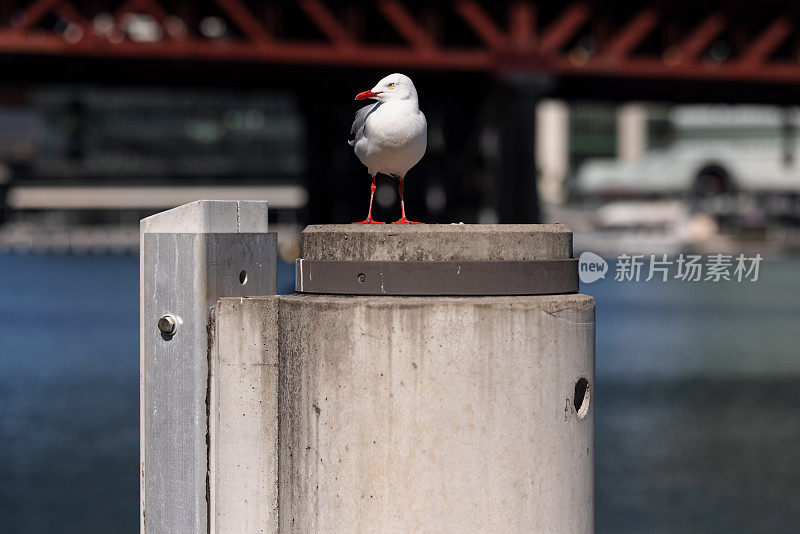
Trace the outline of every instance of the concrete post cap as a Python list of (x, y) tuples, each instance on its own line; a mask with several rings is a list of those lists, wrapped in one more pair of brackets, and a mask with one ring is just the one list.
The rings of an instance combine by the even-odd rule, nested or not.
[(364, 261), (520, 261), (566, 259), (572, 257), (572, 231), (564, 224), (542, 224), (520, 225), (433, 224), (397, 227), (390, 225), (309, 225), (302, 233), (302, 258), (308, 260)]

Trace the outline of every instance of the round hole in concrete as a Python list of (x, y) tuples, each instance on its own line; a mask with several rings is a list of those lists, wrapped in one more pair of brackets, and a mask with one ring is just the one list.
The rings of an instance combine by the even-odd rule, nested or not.
[(360, 283), (364, 283), (366, 279), (366, 277), (364, 273), (359, 273), (357, 276), (357, 278)]
[(248, 279), (246, 270), (241, 270), (239, 274), (239, 281), (241, 285), (245, 285), (246, 284)]
[(580, 378), (575, 385), (573, 401), (577, 414), (578, 418), (581, 419), (585, 418), (588, 414), (590, 404), (591, 396), (590, 386), (587, 379), (584, 378)]

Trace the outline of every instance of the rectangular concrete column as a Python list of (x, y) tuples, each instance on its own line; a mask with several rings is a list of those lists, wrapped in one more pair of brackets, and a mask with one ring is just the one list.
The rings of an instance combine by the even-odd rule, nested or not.
[(546, 99), (538, 102), (536, 116), (536, 159), (541, 173), (539, 179), (538, 186), (541, 197), (544, 201), (553, 204), (560, 204), (565, 200), (566, 194), (565, 182), (569, 168), (569, 107), (565, 101), (550, 99)]
[(211, 307), (223, 296), (269, 295), (276, 292), (276, 235), (267, 233), (267, 203), (262, 201), (199, 201), (141, 220), (140, 284), (141, 336), (140, 341), (141, 531), (151, 533), (206, 533), (208, 529), (208, 453), (209, 325)]
[(617, 115), (617, 134), (618, 160), (625, 162), (631, 162), (635, 161), (643, 155), (647, 148), (647, 108), (644, 103), (630, 102), (619, 107)]
[(278, 517), (278, 334), (277, 327), (278, 297), (255, 298), (223, 298), (216, 305), (212, 327), (214, 342), (211, 352), (209, 419), (209, 473), (210, 533), (276, 532)]
[[(267, 298), (221, 299), (216, 307), (212, 403), (215, 423), (211, 428), (216, 531), (302, 533), (468, 533), (593, 532), (593, 469), (594, 301), (579, 292), (547, 295), (489, 296), (410, 296), (303, 294)], [(495, 262), (538, 264), (572, 257), (572, 234), (563, 225), (427, 225), (423, 227), (354, 227), (350, 225), (309, 227), (303, 234), (303, 258), (324, 269), (324, 262), (421, 266), (425, 261), (454, 266), (455, 277), (460, 263), (493, 262), (492, 274), (503, 267)]]

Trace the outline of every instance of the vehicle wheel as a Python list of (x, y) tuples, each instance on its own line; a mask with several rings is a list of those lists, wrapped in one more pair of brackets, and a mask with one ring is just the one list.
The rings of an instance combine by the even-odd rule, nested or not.
[(726, 172), (722, 169), (718, 167), (710, 167), (704, 169), (700, 172), (695, 180), (693, 194), (698, 197), (705, 197), (721, 195), (733, 192), (733, 188), (730, 180)]

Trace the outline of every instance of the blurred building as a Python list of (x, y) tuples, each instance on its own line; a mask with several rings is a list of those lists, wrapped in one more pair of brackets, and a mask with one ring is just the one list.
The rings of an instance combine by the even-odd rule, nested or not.
[[(23, 0), (0, 3), (0, 56), (4, 75), (0, 85), (0, 156), (3, 166), (4, 221), (0, 242), (32, 247), (31, 234), (46, 235), (44, 246), (96, 242), (102, 225), (135, 244), (133, 223), (144, 215), (197, 197), (270, 199), (276, 223), (295, 228), (309, 222), (345, 222), (362, 218), (369, 178), (344, 142), (356, 107), (351, 98), (391, 70), (403, 70), (415, 79), (429, 123), (429, 151), (409, 176), (407, 195), (410, 215), (432, 222), (531, 222), (543, 219), (539, 204), (558, 205), (574, 196), (579, 170), (597, 158), (613, 158), (624, 166), (645, 160), (648, 152), (674, 143), (672, 108), (679, 104), (734, 103), (793, 104), (800, 79), (800, 43), (796, 37), (796, 14), (790, 2), (767, 0), (756, 5), (730, 4), (603, 2), (548, 3), (524, 1), (434, 3), (410, 0), (272, 2), (267, 0), (129, 0), (125, 1)], [(390, 219), (398, 207), (393, 180), (380, 178), (377, 197), (377, 216)]]

